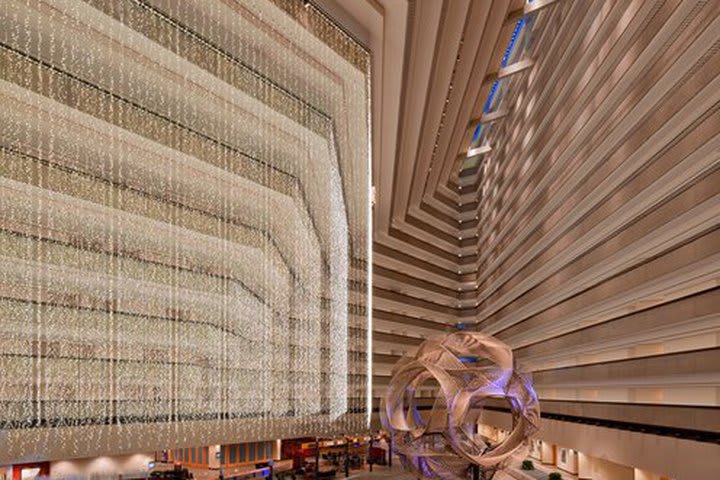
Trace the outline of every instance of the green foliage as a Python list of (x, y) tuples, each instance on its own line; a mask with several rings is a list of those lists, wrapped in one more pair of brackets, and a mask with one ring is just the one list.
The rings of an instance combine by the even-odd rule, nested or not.
[(523, 461), (521, 467), (522, 470), (533, 470), (535, 469), (534, 465), (532, 461), (528, 459), (527, 459)]
[(548, 480), (562, 480), (562, 477), (560, 473), (558, 472), (553, 472), (548, 475)]

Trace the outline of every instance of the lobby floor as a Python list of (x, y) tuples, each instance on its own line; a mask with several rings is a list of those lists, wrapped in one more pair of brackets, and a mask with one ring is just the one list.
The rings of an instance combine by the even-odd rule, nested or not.
[(373, 472), (365, 471), (352, 474), (349, 478), (355, 480), (378, 479), (415, 480), (415, 477), (404, 472), (404, 470), (399, 466), (393, 465), (392, 468), (377, 466), (373, 467)]
[[(502, 472), (498, 472), (493, 480), (545, 480), (550, 472), (557, 472), (561, 473), (563, 480), (577, 480), (577, 476), (543, 465), (539, 461), (534, 461), (536, 469), (529, 472), (520, 470), (521, 461), (527, 456), (518, 456), (512, 460), (509, 470)], [(403, 471), (402, 467), (399, 466), (397, 459), (392, 468), (378, 466), (374, 466), (373, 472), (366, 471), (353, 473), (349, 478), (355, 480), (391, 479), (396, 480), (416, 480), (416, 477)], [(338, 479), (345, 478), (341, 475), (338, 475)]]
[[(403, 471), (402, 467), (393, 465), (392, 469), (385, 467), (374, 467), (373, 472), (365, 471), (355, 473), (348, 478), (354, 480), (367, 480), (382, 479), (405, 480), (416, 480), (416, 476), (407, 473)], [(512, 480), (515, 478), (500, 471), (495, 477), (494, 480)], [(342, 476), (338, 476), (338, 478), (343, 478)]]

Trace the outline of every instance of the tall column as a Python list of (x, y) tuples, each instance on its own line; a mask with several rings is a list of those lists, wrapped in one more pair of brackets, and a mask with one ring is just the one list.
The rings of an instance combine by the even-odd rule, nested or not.
[(546, 464), (555, 465), (555, 445), (552, 444), (544, 440), (541, 445), (541, 463)]
[(578, 452), (578, 480), (588, 480), (592, 479), (592, 473), (591, 460), (589, 456), (581, 452)]
[(350, 464), (349, 455), (349, 444), (350, 440), (347, 436), (345, 439), (345, 458), (344, 462), (345, 468), (345, 478), (349, 477)]
[(318, 479), (319, 477), (320, 447), (319, 442), (319, 438), (316, 437), (316, 448), (315, 461), (316, 459), (315, 466), (315, 478)]

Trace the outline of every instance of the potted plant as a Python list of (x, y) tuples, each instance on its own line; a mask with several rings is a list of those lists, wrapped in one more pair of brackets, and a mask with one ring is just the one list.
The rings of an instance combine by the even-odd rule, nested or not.
[(521, 469), (524, 470), (528, 471), (529, 470), (534, 470), (534, 465), (532, 461), (528, 459), (525, 460), (524, 459), (521, 465)]
[(562, 477), (560, 473), (558, 472), (553, 472), (548, 475), (548, 480), (562, 480)]

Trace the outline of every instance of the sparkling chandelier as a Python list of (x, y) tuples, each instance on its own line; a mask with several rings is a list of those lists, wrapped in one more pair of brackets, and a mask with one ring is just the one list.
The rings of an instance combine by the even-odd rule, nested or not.
[(301, 0), (189, 0), (181, 2), (162, 0), (5, 0), (0, 3), (0, 128), (0, 385), (0, 463), (50, 454), (80, 455), (177, 446), (364, 429), (367, 416), (367, 354), (368, 104), (368, 54), (314, 8), (303, 8)]

